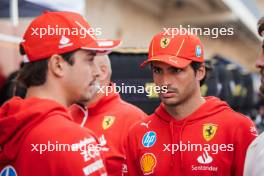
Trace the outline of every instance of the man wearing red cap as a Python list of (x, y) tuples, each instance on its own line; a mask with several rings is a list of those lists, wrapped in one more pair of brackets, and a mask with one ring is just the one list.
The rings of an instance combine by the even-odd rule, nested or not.
[(100, 71), (99, 76), (99, 80), (102, 91), (98, 92), (94, 98), (87, 105), (83, 105), (88, 108), (87, 109), (77, 105), (71, 106), (71, 113), (74, 121), (85, 127), (90, 129), (98, 136), (102, 149), (102, 156), (105, 162), (106, 169), (109, 176), (117, 176), (122, 175), (122, 164), (124, 163), (125, 157), (124, 142), (127, 136), (129, 127), (139, 120), (143, 119), (146, 115), (143, 111), (136, 107), (122, 100), (119, 94), (109, 90), (114, 90), (114, 83), (111, 83), (111, 78), (112, 72), (110, 60), (108, 56), (104, 55), (105, 56), (95, 56), (95, 63), (99, 68)]
[[(99, 40), (91, 35), (77, 32), (88, 31), (90, 27), (83, 17), (78, 14), (70, 12), (47, 12), (33, 20), (24, 34), (23, 41), (20, 46), (20, 51), (24, 58), (24, 65), (18, 74), (17, 82), (27, 88), (27, 93), (25, 99), (14, 97), (0, 108), (0, 175), (50, 176), (65, 175), (69, 176), (82, 175), (107, 175), (100, 152), (100, 147), (97, 140), (89, 130), (81, 127), (73, 121), (66, 108), (75, 103), (80, 103), (89, 101), (93, 96), (97, 90), (97, 79), (99, 72), (93, 61), (96, 53), (100, 53), (108, 51), (119, 44), (119, 41), (111, 40)], [(50, 35), (46, 30), (52, 28), (55, 30), (61, 29), (65, 30), (63, 33), (57, 32)]]
[(196, 175), (203, 176), (213, 175), (216, 176), (242, 176), (246, 150), (251, 141), (256, 137), (256, 131), (253, 122), (248, 118), (240, 114), (235, 112), (224, 102), (214, 97), (202, 97), (200, 91), (200, 81), (205, 77), (204, 53), (203, 46), (200, 40), (196, 36), (189, 34), (172, 36), (164, 33), (159, 33), (153, 37), (149, 49), (149, 55), (148, 60), (141, 65), (143, 66), (150, 62), (154, 81), (157, 86), (167, 86), (167, 93), (158, 93), (162, 103), (160, 105), (153, 114), (133, 126), (129, 132), (128, 138), (126, 144), (126, 152), (128, 171), (128, 175), (133, 176), (147, 175), (186, 176)]

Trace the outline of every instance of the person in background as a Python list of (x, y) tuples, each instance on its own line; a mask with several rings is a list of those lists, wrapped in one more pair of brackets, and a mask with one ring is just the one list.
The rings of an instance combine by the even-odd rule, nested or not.
[[(246, 157), (245, 165), (244, 170), (244, 176), (263, 176), (264, 164), (264, 133), (261, 133), (251, 144), (248, 149)], [(256, 62), (255, 64), (257, 69), (259, 69), (259, 70), (261, 77), (260, 94), (264, 95), (264, 40), (263, 38), (262, 45), (262, 50), (259, 57)], [(258, 25), (258, 32), (261, 37), (264, 37), (264, 17), (263, 17), (259, 20)]]
[(112, 71), (109, 57), (106, 55), (102, 56), (96, 56), (95, 62), (99, 69), (100, 70), (99, 77), (100, 86), (102, 91), (98, 91), (96, 95), (88, 104), (83, 106), (77, 105), (72, 106), (70, 109), (74, 121), (83, 126), (93, 131), (99, 138), (100, 144), (102, 151), (102, 155), (105, 161), (105, 165), (109, 176), (115, 176), (122, 175), (122, 170), (126, 170), (126, 168), (123, 164), (125, 160), (125, 155), (124, 142), (126, 138), (128, 133), (128, 129), (136, 122), (144, 118), (146, 115), (142, 110), (131, 104), (122, 100), (119, 94), (114, 92), (114, 88), (115, 84), (111, 80)]

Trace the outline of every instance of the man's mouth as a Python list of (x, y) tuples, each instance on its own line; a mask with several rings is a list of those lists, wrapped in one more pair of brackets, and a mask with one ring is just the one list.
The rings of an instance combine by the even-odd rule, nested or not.
[(177, 93), (175, 91), (169, 90), (167, 91), (165, 92), (167, 93), (162, 93), (161, 95), (163, 96), (161, 97), (168, 98), (172, 97)]

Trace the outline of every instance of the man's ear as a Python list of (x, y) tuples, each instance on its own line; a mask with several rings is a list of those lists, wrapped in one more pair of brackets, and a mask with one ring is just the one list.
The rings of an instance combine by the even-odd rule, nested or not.
[(203, 80), (206, 74), (205, 64), (203, 62), (196, 72), (196, 79), (199, 81)]
[(49, 60), (48, 65), (49, 71), (55, 75), (55, 76), (59, 77), (63, 77), (65, 73), (65, 69), (67, 68), (66, 65), (67, 67), (66, 63), (67, 64), (65, 60), (59, 55), (55, 54), (57, 55), (52, 55)]

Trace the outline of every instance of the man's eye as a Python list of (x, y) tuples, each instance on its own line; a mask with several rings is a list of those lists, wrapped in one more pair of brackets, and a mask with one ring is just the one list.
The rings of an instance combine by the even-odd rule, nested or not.
[(182, 69), (175, 68), (171, 70), (173, 73), (179, 73), (183, 71)]
[(153, 72), (156, 73), (161, 73), (161, 70), (156, 68), (153, 68)]
[(92, 56), (87, 56), (85, 59), (86, 62), (93, 62), (94, 61), (94, 57)]

